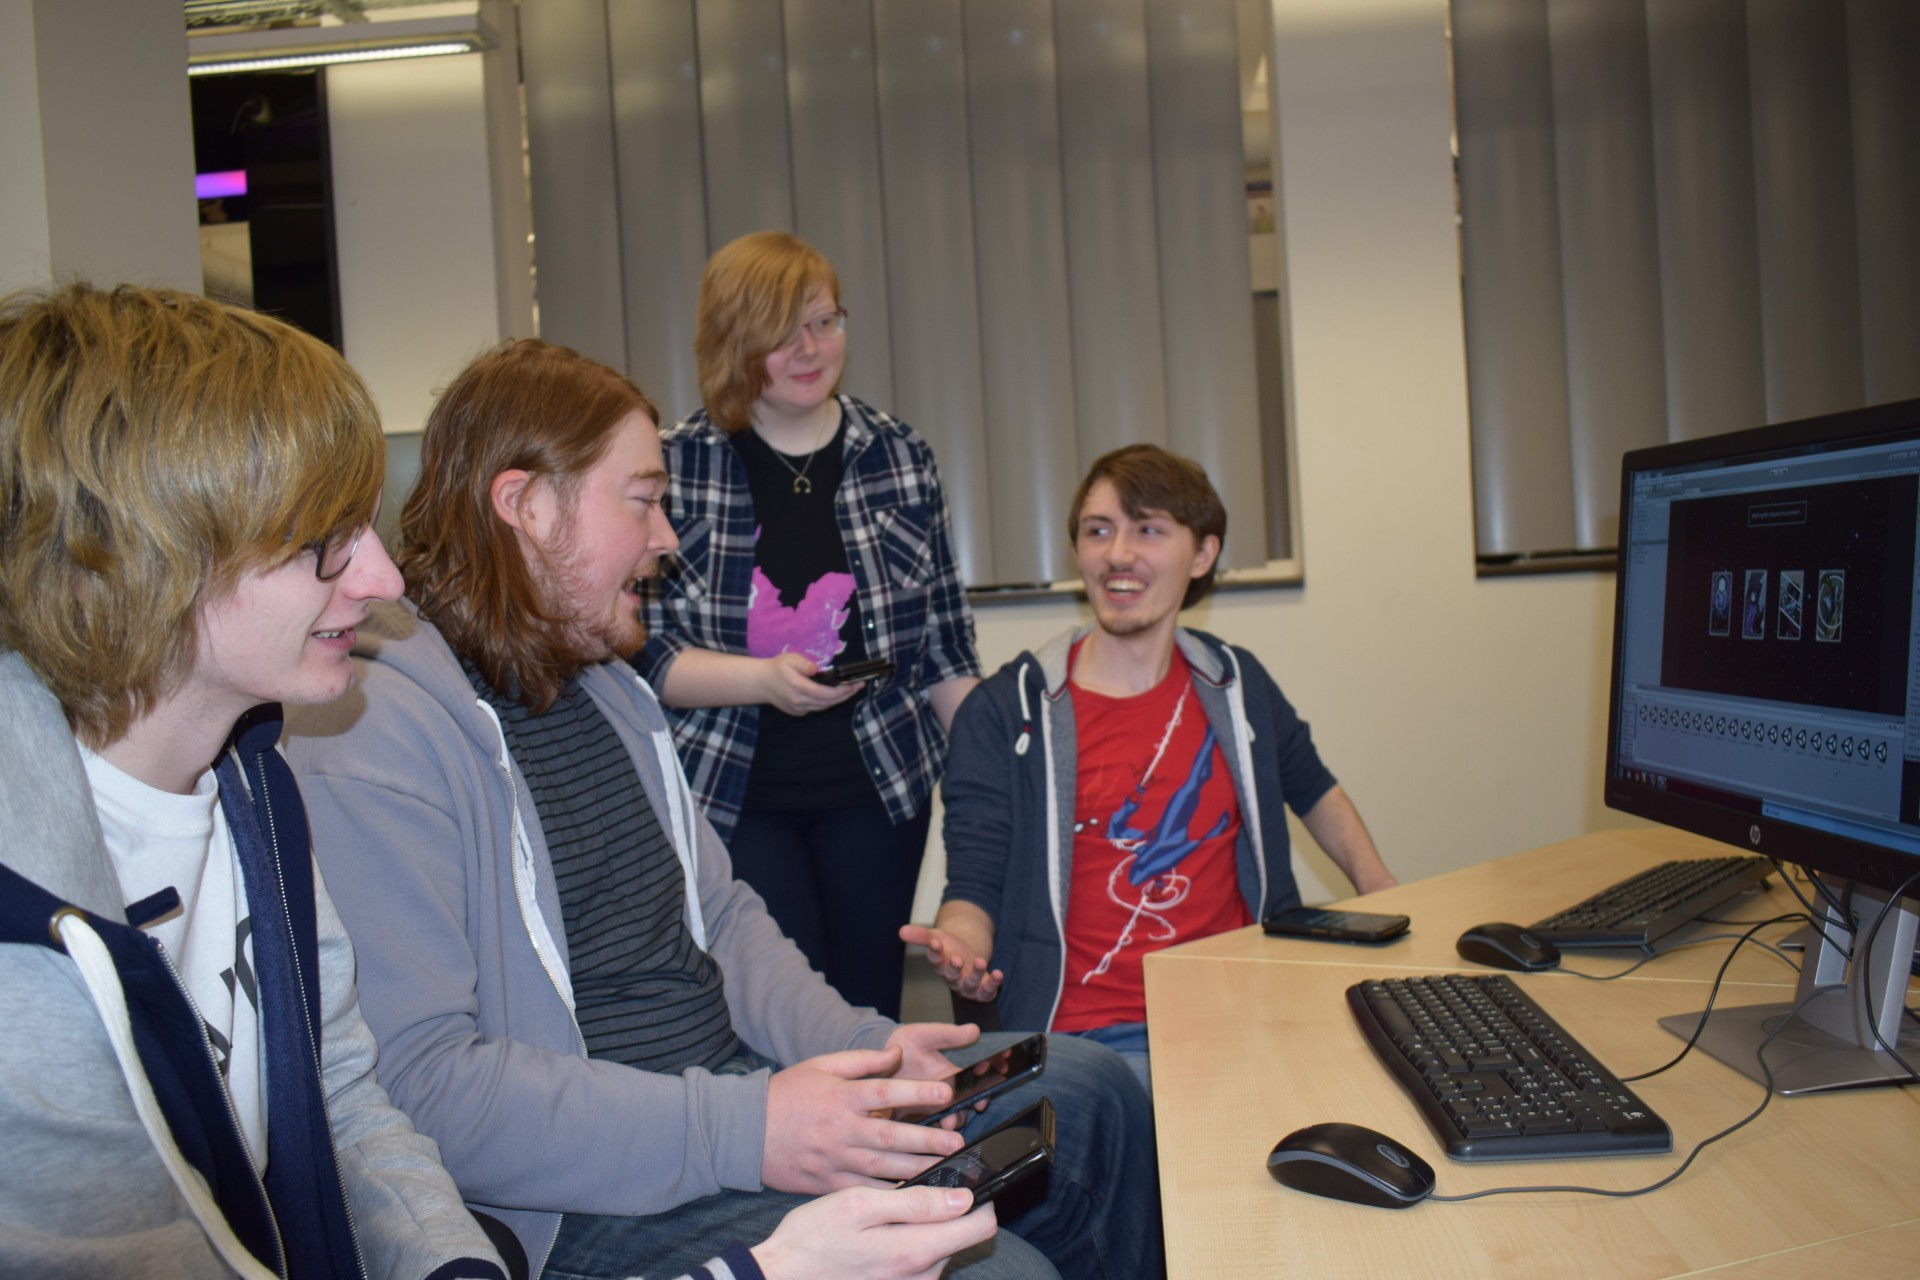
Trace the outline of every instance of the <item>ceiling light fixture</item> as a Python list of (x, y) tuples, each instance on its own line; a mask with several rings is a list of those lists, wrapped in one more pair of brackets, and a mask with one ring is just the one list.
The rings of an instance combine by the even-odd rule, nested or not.
[(382, 60), (405, 59), (481, 52), (494, 46), (476, 13), (449, 17), (309, 27), (189, 37), (188, 76), (307, 68)]

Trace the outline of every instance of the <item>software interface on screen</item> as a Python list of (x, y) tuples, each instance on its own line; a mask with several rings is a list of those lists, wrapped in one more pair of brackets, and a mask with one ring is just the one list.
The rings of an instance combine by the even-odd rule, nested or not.
[(1638, 472), (1627, 477), (1630, 507), (1624, 539), (1617, 772), (1630, 781), (1920, 855), (1920, 609), (1916, 603), (1920, 439), (1897, 443), (1714, 462)]

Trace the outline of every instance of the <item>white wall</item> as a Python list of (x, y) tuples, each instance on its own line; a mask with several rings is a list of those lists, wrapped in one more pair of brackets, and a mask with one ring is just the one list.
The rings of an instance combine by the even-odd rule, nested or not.
[(8, 176), (0, 184), (0, 293), (42, 281), (52, 274), (47, 216), (44, 148), (41, 133), (32, 0), (0, 0), (0, 172)]
[(128, 281), (198, 290), (200, 282), (184, 28), (177, 8), (141, 0), (0, 0), (0, 220), (0, 289), (47, 281), (51, 275), (85, 276), (100, 284)]
[(482, 56), (477, 54), (330, 68), (326, 74), (344, 355), (368, 383), (390, 431), (418, 430), (423, 424), (437, 389), (501, 335), (494, 270), (494, 230)]

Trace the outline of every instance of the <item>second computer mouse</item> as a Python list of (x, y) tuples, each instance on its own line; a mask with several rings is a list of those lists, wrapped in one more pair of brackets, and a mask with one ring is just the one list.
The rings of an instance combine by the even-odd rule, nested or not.
[(1430, 1164), (1398, 1142), (1369, 1128), (1346, 1123), (1326, 1122), (1299, 1129), (1281, 1139), (1267, 1160), (1268, 1172), (1277, 1182), (1311, 1194), (1378, 1207), (1406, 1208), (1426, 1198), (1434, 1190), (1435, 1176)]
[(1488, 922), (1470, 928), (1456, 940), (1456, 950), (1461, 957), (1472, 962), (1509, 970), (1535, 971), (1558, 967), (1561, 954), (1555, 945), (1522, 926), (1503, 922)]

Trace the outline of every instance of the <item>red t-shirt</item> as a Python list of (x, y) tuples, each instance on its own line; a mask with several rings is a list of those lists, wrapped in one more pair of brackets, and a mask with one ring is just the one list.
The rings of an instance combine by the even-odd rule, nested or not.
[(1142, 958), (1149, 951), (1246, 925), (1251, 918), (1239, 891), (1234, 858), (1242, 818), (1227, 761), (1195, 691), (1188, 664), (1176, 648), (1167, 676), (1156, 688), (1135, 697), (1117, 698), (1072, 688), (1077, 739), (1077, 769), (1064, 987), (1052, 1030), (1071, 1031), (1145, 1020)]

